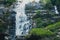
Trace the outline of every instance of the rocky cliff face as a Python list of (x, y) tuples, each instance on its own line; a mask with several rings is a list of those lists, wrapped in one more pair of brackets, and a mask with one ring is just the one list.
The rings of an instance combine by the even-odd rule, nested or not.
[[(12, 14), (15, 15), (12, 13), (12, 8), (13, 6), (6, 7), (6, 5), (4, 4), (4, 1), (2, 1), (2, 3), (0, 3), (0, 22), (1, 20), (6, 23), (3, 23), (3, 26), (5, 24), (6, 28), (8, 28), (9, 25), (11, 25), (10, 23), (11, 23), (11, 20), (10, 19), (11, 19)], [(4, 27), (1, 28), (6, 29)], [(1, 2), (1, 1), (0, 1)], [(0, 23), (1, 23), (1, 22)], [(0, 25), (1, 26), (1, 25)]]

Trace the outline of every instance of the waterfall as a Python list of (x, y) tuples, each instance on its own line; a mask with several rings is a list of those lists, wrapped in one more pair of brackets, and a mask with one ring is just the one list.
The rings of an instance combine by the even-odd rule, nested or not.
[[(17, 0), (15, 6), (14, 10), (16, 13), (16, 22), (15, 20), (16, 24), (16, 33), (15, 31), (17, 37), (18, 36), (23, 36), (27, 35), (29, 31), (31, 28), (30, 20), (27, 19), (27, 15), (25, 13), (25, 4), (26, 4), (32, 1), (33, 0)], [(37, 2), (39, 1), (34, 0)]]
[(16, 3), (15, 7), (16, 17), (16, 36), (23, 36), (28, 34), (30, 26), (30, 20), (27, 20), (27, 17), (25, 13), (25, 5), (26, 3), (22, 0), (17, 0)]
[(58, 9), (57, 11), (57, 6), (54, 6), (55, 10), (55, 13), (58, 14), (59, 14)]

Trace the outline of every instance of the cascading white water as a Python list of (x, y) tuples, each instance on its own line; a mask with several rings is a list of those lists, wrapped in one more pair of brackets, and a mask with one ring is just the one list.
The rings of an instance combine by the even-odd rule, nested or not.
[(17, 0), (16, 2), (15, 9), (14, 9), (16, 13), (16, 36), (22, 36), (27, 35), (31, 27), (30, 24), (31, 26), (30, 21), (31, 20), (27, 20), (27, 17), (25, 13), (25, 4), (26, 4), (32, 1), (33, 0)]
[(21, 0), (17, 0), (15, 11), (17, 13), (16, 16), (16, 36), (22, 36), (28, 34), (30, 23), (29, 19), (28, 21), (27, 18), (27, 17), (25, 13), (25, 2)]
[(54, 6), (56, 14), (60, 14), (59, 13), (57, 9), (57, 6)]

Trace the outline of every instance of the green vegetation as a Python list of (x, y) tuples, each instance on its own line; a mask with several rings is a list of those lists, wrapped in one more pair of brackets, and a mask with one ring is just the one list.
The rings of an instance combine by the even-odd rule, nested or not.
[[(46, 14), (43, 14), (39, 11), (36, 12), (36, 15), (33, 16), (33, 18), (32, 18), (35, 22), (36, 23), (36, 28), (34, 28), (30, 30), (30, 35), (29, 38), (27, 38), (27, 40), (60, 40), (60, 38), (58, 38), (56, 37), (57, 34), (56, 33), (58, 33), (57, 31), (58, 31), (58, 29), (60, 29), (60, 21), (59, 21), (60, 19), (58, 18), (58, 16), (60, 16), (60, 15), (56, 15), (55, 12), (54, 13), (51, 11), (53, 8), (55, 4), (57, 6), (57, 8), (60, 8), (59, 4), (60, 4), (60, 0), (41, 0), (40, 2), (42, 2), (44, 4), (44, 7), (46, 9), (47, 12)], [(57, 19), (52, 17), (57, 17)], [(58, 12), (60, 9), (58, 9)], [(52, 19), (54, 19), (53, 21)], [(51, 39), (50, 37), (52, 37)], [(46, 39), (44, 39), (45, 37)], [(50, 39), (48, 39), (49, 37)], [(47, 38), (46, 38), (47, 37)], [(53, 38), (53, 39), (52, 39)]]
[(7, 13), (3, 13), (3, 15), (4, 16), (0, 17), (0, 32), (5, 32), (6, 30), (7, 28), (8, 30), (8, 25), (10, 25), (9, 20), (9, 18), (7, 18), (11, 15), (10, 14), (8, 11)]
[(51, 3), (51, 1), (49, 0), (40, 0), (40, 2), (42, 2), (44, 4)]
[[(27, 37), (28, 40), (31, 39), (31, 40), (36, 40), (37, 39), (37, 40), (40, 40), (43, 39), (43, 40), (46, 40), (44, 38), (50, 38), (50, 37), (53, 37), (51, 38), (52, 40), (57, 40), (58, 39), (59, 40), (60, 38), (57, 38), (56, 35), (58, 35), (55, 33), (57, 29), (58, 30), (60, 28), (60, 22), (55, 23), (48, 26), (47, 26), (43, 28), (34, 28), (32, 30), (30, 30), (30, 36)], [(53, 38), (53, 39), (52, 38)], [(46, 39), (47, 40), (47, 39)], [(50, 40), (50, 39), (49, 40)]]
[[(27, 36), (29, 36), (30, 37), (26, 39), (29, 40), (43, 40), (41, 39), (46, 40), (43, 38), (47, 38), (45, 37), (49, 38), (52, 37), (53, 39), (55, 35), (56, 38), (53, 40), (60, 40), (60, 38), (57, 38), (56, 35), (58, 35), (54, 32), (58, 31), (59, 28), (60, 30), (60, 18), (59, 20), (58, 16), (60, 16), (60, 14), (56, 15), (55, 13), (54, 15), (55, 11), (54, 13), (51, 11), (54, 6), (57, 6), (57, 9), (59, 12), (60, 13), (60, 0), (41, 0), (42, 4), (44, 4), (44, 9), (46, 10), (46, 14), (41, 13), (41, 11), (37, 11), (36, 14), (37, 15), (34, 15), (32, 19), (33, 19), (33, 20), (36, 24), (36, 28), (32, 28), (29, 33), (31, 34)], [(5, 32), (9, 25), (10, 26), (12, 24), (9, 19), (10, 13), (8, 12), (5, 13), (4, 12), (2, 17), (0, 17), (0, 32)], [(5, 1), (4, 2), (5, 6), (9, 7), (10, 6), (17, 0), (7, 0)], [(31, 11), (35, 10), (34, 7), (30, 7), (32, 8), (28, 7), (27, 9), (31, 8), (30, 9), (30, 11)], [(58, 18), (55, 18), (53, 17), (57, 17)], [(32, 9), (33, 9), (34, 10), (32, 10)]]
[(53, 31), (54, 31), (60, 28), (60, 22), (56, 22), (58, 23), (52, 24), (47, 26), (46, 29)]
[(5, 26), (4, 22), (1, 20), (0, 21), (0, 32), (1, 32), (5, 29), (4, 25)]
[(56, 23), (52, 21), (51, 22), (51, 18), (54, 17), (52, 13), (51, 15), (48, 11), (48, 13), (44, 15), (40, 13), (40, 12), (39, 10), (36, 14), (36, 15), (33, 16), (33, 20), (34, 20), (37, 26), (37, 27), (42, 28), (40, 27), (45, 27), (51, 24)]
[(43, 28), (32, 28), (34, 29), (30, 30), (30, 35), (29, 35), (25, 38), (28, 40), (43, 40), (41, 39), (46, 40), (48, 40), (45, 38), (49, 38), (47, 39), (51, 40), (50, 37), (54, 37), (55, 33), (51, 31), (47, 30)]
[(15, 2), (17, 1), (15, 0), (6, 0), (4, 3), (6, 7), (7, 5), (7, 7), (11, 5)]
[(7, 2), (11, 2), (12, 3), (16, 1), (17, 0), (7, 0)]
[(54, 35), (54, 33), (48, 30), (41, 28), (35, 28), (31, 30), (30, 33), (30, 34), (35, 35), (41, 36), (42, 37), (46, 36), (50, 36)]
[(59, 5), (60, 4), (60, 0), (51, 0), (52, 4), (55, 5)]

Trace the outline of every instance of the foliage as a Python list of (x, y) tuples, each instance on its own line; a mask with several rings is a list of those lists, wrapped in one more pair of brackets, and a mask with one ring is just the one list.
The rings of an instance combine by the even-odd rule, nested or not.
[(46, 40), (43, 38), (48, 38), (53, 36), (56, 35), (52, 32), (43, 28), (32, 28), (34, 29), (30, 30), (30, 36), (29, 34), (26, 38), (26, 40), (43, 40), (41, 39)]
[(1, 19), (0, 22), (0, 32), (4, 30), (3, 26), (5, 26), (3, 21)]
[[(54, 38), (54, 34), (56, 37), (55, 31), (60, 28), (60, 22), (56, 22), (58, 23), (52, 24), (51, 25), (44, 27), (46, 28), (34, 28), (31, 30), (30, 31), (30, 35), (32, 35), (28, 38), (32, 39), (36, 40), (35, 39), (39, 40), (40, 37), (40, 39), (41, 40), (41, 38), (48, 37), (52, 37), (53, 36)], [(58, 39), (59, 40), (59, 38), (57, 38), (53, 40), (57, 40)]]
[(51, 1), (49, 0), (39, 0), (44, 4), (51, 3)]
[(30, 33), (30, 34), (35, 35), (42, 36), (40, 37), (45, 36), (50, 36), (54, 34), (54, 33), (48, 30), (41, 28), (35, 28), (31, 30)]
[(55, 2), (57, 3), (54, 4), (59, 5), (60, 5), (60, 0), (56, 0)]
[(51, 10), (53, 6), (51, 2), (51, 0), (45, 0), (45, 3), (43, 2), (45, 5), (45, 9), (50, 10)]
[(50, 3), (47, 3), (45, 6), (46, 9), (51, 10), (53, 7), (54, 6)]
[(60, 22), (57, 22), (57, 23), (49, 25), (44, 29), (46, 29), (50, 30), (55, 31), (55, 30), (60, 28)]
[(60, 40), (60, 38), (57, 37), (53, 40)]
[(3, 15), (0, 19), (0, 31), (5, 31), (8, 27), (9, 23), (9, 19), (8, 18), (10, 15), (10, 13), (6, 12), (8, 13), (3, 13)]
[[(44, 15), (41, 14), (40, 11), (37, 11), (36, 15), (34, 15), (33, 19), (36, 22), (37, 27), (40, 27), (40, 28), (34, 28), (32, 30), (30, 30), (30, 34), (32, 35), (29, 37), (34, 38), (34, 40), (37, 40), (38, 38), (40, 38), (40, 37), (46, 37), (46, 36), (49, 36), (49, 37), (51, 36), (54, 35), (57, 29), (59, 29), (60, 28), (60, 22), (57, 22), (54, 20), (55, 22), (53, 23), (51, 22), (51, 18), (55, 17), (56, 15), (52, 14), (52, 12), (50, 12), (51, 10), (54, 7), (54, 5), (59, 5), (60, 4), (60, 0), (55, 0), (55, 2), (53, 2), (54, 3), (54, 5), (52, 4), (51, 0), (41, 0), (41, 1), (45, 5), (46, 10), (47, 10), (48, 14)], [(52, 15), (54, 15), (53, 17)], [(42, 29), (41, 27), (43, 27)], [(29, 39), (32, 40), (32, 39)], [(44, 20), (44, 19), (46, 19)], [(47, 26), (45, 27), (45, 26)], [(53, 0), (52, 0), (53, 1)], [(55, 3), (56, 2), (56, 3)], [(58, 19), (59, 20), (59, 19)], [(46, 21), (45, 21), (46, 20)], [(56, 23), (55, 22), (56, 22)], [(37, 38), (37, 39), (36, 39)], [(41, 40), (41, 39), (40, 39)], [(56, 39), (57, 40), (57, 39)]]
[(7, 0), (7, 2), (11, 2), (12, 3), (16, 1), (17, 0)]
[(40, 11), (37, 11), (35, 15), (34, 15), (32, 19), (34, 20), (35, 19), (41, 17)]
[(60, 0), (51, 0), (52, 4), (55, 5), (59, 5), (60, 4)]
[(40, 14), (40, 11), (37, 11), (36, 15), (33, 16), (33, 20), (35, 21), (37, 27), (42, 28), (40, 27), (45, 27), (50, 24), (55, 23), (51, 21), (51, 17), (52, 19), (53, 15), (49, 13), (48, 14), (44, 14), (44, 16), (41, 12)]
[(16, 0), (5, 0), (4, 2), (5, 6), (9, 6), (13, 4)]
[(42, 23), (43, 24), (41, 19), (39, 18), (35, 19), (35, 20), (37, 27), (42, 27)]

